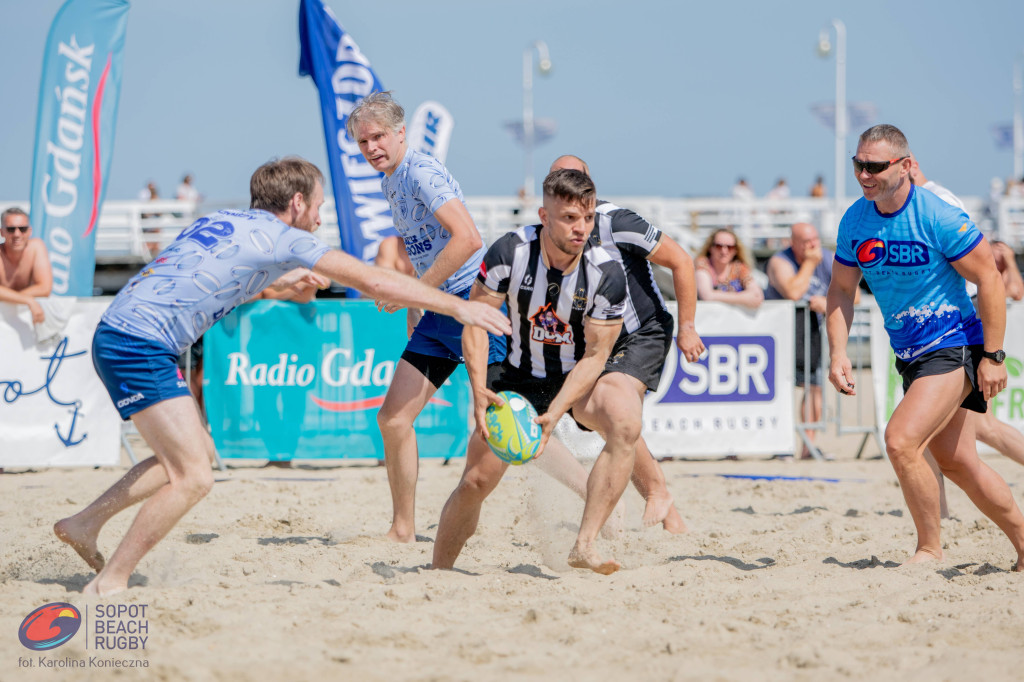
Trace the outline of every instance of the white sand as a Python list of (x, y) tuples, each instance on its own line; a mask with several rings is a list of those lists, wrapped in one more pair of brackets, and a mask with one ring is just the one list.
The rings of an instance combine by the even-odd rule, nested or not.
[[(722, 461), (664, 463), (669, 485), (692, 532), (681, 537), (639, 527), (640, 497), (628, 489), (628, 529), (622, 541), (602, 541), (601, 551), (622, 561), (625, 569), (609, 578), (568, 568), (564, 560), (577, 530), (582, 504), (530, 466), (512, 470), (485, 505), (479, 532), (467, 545), (454, 572), (430, 572), (431, 541), (399, 546), (380, 540), (391, 518), (385, 470), (367, 465), (302, 465), (294, 469), (234, 468), (219, 474), (213, 491), (140, 565), (128, 592), (110, 601), (149, 607), (148, 670), (20, 671), (16, 657), (28, 655), (14, 634), (27, 613), (46, 602), (67, 601), (84, 610), (89, 604), (79, 593), (92, 572), (49, 531), (54, 521), (81, 508), (121, 475), (123, 469), (56, 469), (0, 475), (0, 516), (4, 533), (0, 585), (0, 679), (279, 680), (344, 679), (359, 680), (647, 679), (654, 680), (1021, 680), (1024, 639), (1023, 576), (1007, 572), (1015, 558), (1008, 540), (956, 488), (949, 489), (953, 519), (943, 523), (946, 560), (905, 569), (893, 568), (914, 549), (914, 529), (888, 462), (852, 458), (860, 439), (848, 437), (836, 446), (837, 462)], [(421, 536), (433, 538), (440, 509), (461, 473), (461, 459), (448, 466), (424, 461), (417, 502)], [(1024, 468), (992, 455), (984, 458), (1013, 484), (1020, 503)], [(134, 515), (131, 510), (112, 520), (100, 539), (108, 555)], [(730, 479), (718, 474), (759, 474), (837, 478), (839, 482)], [(81, 634), (48, 656), (80, 658), (91, 655)]]

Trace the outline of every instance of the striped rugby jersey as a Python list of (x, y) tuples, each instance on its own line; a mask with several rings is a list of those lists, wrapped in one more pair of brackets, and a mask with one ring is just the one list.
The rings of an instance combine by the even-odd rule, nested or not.
[(571, 270), (564, 272), (547, 266), (539, 239), (541, 225), (523, 226), (498, 238), (486, 253), (477, 280), (486, 290), (505, 298), (513, 328), (507, 361), (511, 366), (540, 378), (566, 375), (583, 356), (585, 348), (584, 327), (585, 319), (612, 322), (622, 319), (626, 301), (626, 277), (621, 265), (604, 249), (587, 242), (581, 257)]
[(603, 246), (613, 258), (622, 264), (627, 280), (627, 295), (623, 320), (623, 334), (632, 333), (652, 318), (656, 318), (663, 324), (671, 325), (673, 320), (655, 280), (648, 257), (661, 245), (662, 231), (631, 210), (620, 207), (612, 203), (599, 200), (596, 207), (595, 226), (590, 238), (591, 243), (596, 246)]

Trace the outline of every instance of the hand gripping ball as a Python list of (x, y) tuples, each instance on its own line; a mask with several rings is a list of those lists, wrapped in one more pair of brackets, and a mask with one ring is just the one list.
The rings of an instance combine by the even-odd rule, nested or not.
[(486, 411), (485, 424), (489, 434), (487, 442), (493, 453), (508, 464), (521, 465), (536, 456), (541, 436), (541, 427), (532, 421), (538, 416), (536, 409), (521, 395), (512, 391), (502, 391), (497, 394), (504, 402), (503, 406), (490, 405)]

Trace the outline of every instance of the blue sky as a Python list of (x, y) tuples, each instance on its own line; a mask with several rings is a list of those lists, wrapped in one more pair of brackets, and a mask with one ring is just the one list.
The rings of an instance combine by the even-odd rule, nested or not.
[[(522, 150), (501, 124), (522, 117), (522, 52), (534, 39), (547, 42), (555, 69), (549, 77), (534, 76), (535, 116), (555, 118), (559, 132), (534, 153), (538, 179), (558, 153), (575, 153), (588, 160), (602, 195), (708, 196), (726, 194), (738, 175), (746, 176), (760, 196), (782, 175), (798, 196), (806, 194), (816, 174), (824, 174), (831, 193), (834, 159), (834, 135), (809, 112), (812, 104), (834, 100), (836, 64), (814, 52), (820, 30), (839, 17), (847, 25), (847, 98), (876, 105), (880, 121), (902, 127), (928, 176), (962, 195), (987, 195), (990, 178), (1012, 173), (1012, 153), (995, 147), (991, 127), (1012, 120), (1012, 70), (1015, 57), (1024, 54), (1024, 2), (909, 2), (798, 0), (783, 3), (577, 0), (326, 2), (369, 59), (380, 79), (410, 111), (429, 98), (443, 103), (456, 119), (447, 163), (467, 195), (512, 195), (523, 182)], [(327, 170), (318, 102), (312, 80), (298, 77), (298, 0), (137, 0), (130, 9), (123, 84), (108, 199), (130, 199), (151, 178), (168, 197), (186, 170), (195, 174), (198, 188), (211, 200), (246, 200), (251, 170), (271, 157), (299, 153)], [(0, 200), (27, 198), (43, 43), (61, 0), (0, 0), (5, 30), (0, 74), (5, 100), (0, 110)], [(857, 130), (847, 139), (847, 157), (855, 152)], [(847, 195), (858, 193), (851, 172), (847, 170)]]

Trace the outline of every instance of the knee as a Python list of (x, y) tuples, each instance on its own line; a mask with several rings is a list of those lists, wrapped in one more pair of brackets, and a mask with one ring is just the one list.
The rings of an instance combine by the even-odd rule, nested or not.
[(404, 417), (400, 411), (393, 408), (386, 403), (379, 409), (377, 416), (377, 423), (383, 435), (406, 429), (411, 427), (411, 421)]
[(633, 419), (625, 419), (613, 417), (608, 429), (606, 431), (606, 442), (616, 450), (620, 450), (629, 454), (633, 453), (641, 436), (642, 428), (642, 424), (639, 420)]
[(887, 456), (894, 465), (899, 465), (904, 463), (914, 456), (918, 448), (918, 444), (911, 439), (905, 434), (891, 429), (887, 429), (884, 437), (886, 452)]
[(196, 504), (206, 496), (212, 489), (214, 482), (213, 471), (207, 466), (201, 467), (197, 466), (193, 470), (187, 471), (180, 481), (180, 485), (183, 493), (192, 504)]
[(477, 502), (481, 502), (494, 490), (501, 478), (500, 474), (496, 476), (490, 472), (482, 471), (478, 469), (473, 469), (464, 473), (459, 485), (459, 489), (460, 493), (468, 498)]

